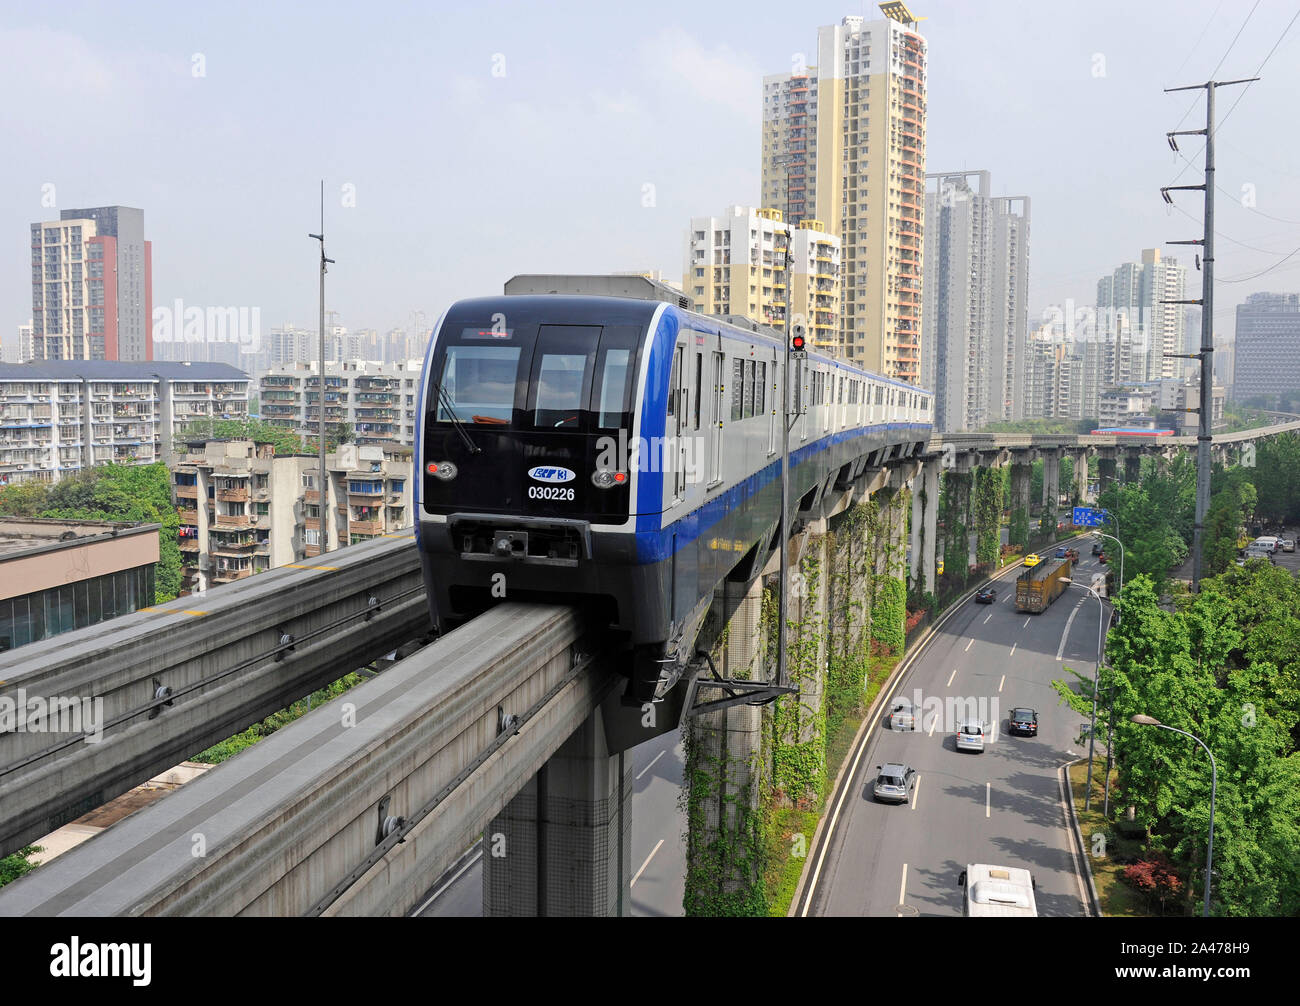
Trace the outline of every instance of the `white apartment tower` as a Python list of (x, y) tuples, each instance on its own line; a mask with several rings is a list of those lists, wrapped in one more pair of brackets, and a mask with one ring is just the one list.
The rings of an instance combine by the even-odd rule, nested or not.
[(992, 197), (989, 171), (929, 174), (934, 184), (926, 193), (925, 259), (927, 266), (922, 313), (927, 320), (921, 383), (936, 392), (936, 425), (944, 432), (975, 431), (994, 421), (1023, 419), (1027, 413), (1028, 315), (1028, 253), (1030, 214), (1028, 197)]
[(761, 175), (763, 200), (797, 222), (812, 216), (842, 240), (843, 267), (837, 337), (840, 355), (854, 364), (913, 383), (920, 380), (922, 246), (924, 198), (927, 42), (915, 29), (917, 20), (901, 2), (881, 3), (884, 19), (868, 22), (860, 16), (846, 16), (839, 25), (819, 27), (815, 65), (792, 67), (792, 73), (765, 77)]

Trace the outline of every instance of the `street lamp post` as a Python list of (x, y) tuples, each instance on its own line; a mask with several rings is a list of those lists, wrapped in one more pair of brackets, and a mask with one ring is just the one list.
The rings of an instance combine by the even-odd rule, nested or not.
[(1189, 732), (1163, 724), (1153, 717), (1143, 714), (1136, 714), (1131, 717), (1131, 722), (1141, 725), (1153, 726), (1179, 734), (1192, 739), (1206, 752), (1210, 759), (1212, 770), (1212, 784), (1207, 851), (1207, 857), (1203, 913), (1203, 917), (1209, 917), (1212, 876), (1213, 844), (1215, 806), (1217, 791), (1217, 766), (1212, 752), (1206, 744), (1197, 737)]
[(1099, 606), (1099, 617), (1097, 655), (1092, 698), (1092, 708), (1089, 735), (1089, 761), (1085, 802), (1085, 810), (1090, 809), (1091, 786), (1094, 754), (1095, 750), (1095, 732), (1098, 684), (1103, 655), (1103, 627), (1105, 620), (1104, 603), (1099, 593), (1092, 587), (1068, 579), (1064, 582), (1086, 591), (1097, 599)]
[(1122, 592), (1124, 577), (1124, 564), (1125, 550), (1122, 541), (1117, 537), (1098, 531), (1092, 531), (1094, 537), (1106, 538), (1116, 542), (1120, 549), (1121, 553), (1121, 562), (1118, 588), (1118, 592)]

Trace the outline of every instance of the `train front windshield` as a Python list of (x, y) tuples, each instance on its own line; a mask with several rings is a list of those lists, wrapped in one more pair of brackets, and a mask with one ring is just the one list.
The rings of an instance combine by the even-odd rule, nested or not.
[[(623, 464), (624, 481), (602, 488), (592, 482), (599, 463), (612, 457), (609, 448), (632, 440), (633, 385), (642, 328), (629, 324), (599, 325), (532, 324), (513, 327), (446, 319), (431, 363), (423, 445), (424, 507), (431, 513), (514, 513), (588, 520), (599, 523), (620, 522), (628, 516), (630, 478)], [(446, 477), (448, 462), (454, 477)]]

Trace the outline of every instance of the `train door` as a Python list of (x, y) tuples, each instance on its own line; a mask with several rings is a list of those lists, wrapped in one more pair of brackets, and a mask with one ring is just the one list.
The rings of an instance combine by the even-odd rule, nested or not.
[(713, 390), (711, 416), (710, 459), (710, 484), (721, 480), (722, 435), (724, 398), (724, 371), (725, 361), (723, 352), (713, 352)]

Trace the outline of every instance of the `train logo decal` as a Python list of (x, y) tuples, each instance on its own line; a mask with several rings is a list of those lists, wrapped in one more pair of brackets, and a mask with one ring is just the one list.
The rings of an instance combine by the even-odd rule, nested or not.
[(564, 467), (548, 466), (538, 466), (529, 470), (528, 474), (531, 479), (542, 483), (557, 484), (567, 483), (576, 477), (574, 472)]

